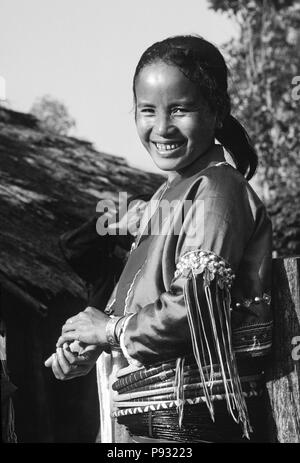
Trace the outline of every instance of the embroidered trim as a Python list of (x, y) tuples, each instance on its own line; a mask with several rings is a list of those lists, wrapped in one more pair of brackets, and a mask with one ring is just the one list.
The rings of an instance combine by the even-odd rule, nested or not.
[(143, 267), (143, 265), (136, 273), (127, 292), (127, 294), (125, 300), (124, 315), (128, 314), (128, 306), (130, 294), (132, 290), (135, 283), (137, 277), (141, 271)]
[(188, 277), (192, 274), (195, 276), (204, 272), (204, 281), (207, 286), (213, 280), (217, 275), (218, 279), (218, 284), (221, 289), (225, 285), (230, 288), (235, 277), (234, 273), (226, 261), (211, 251), (196, 250), (188, 252), (182, 256), (176, 266), (177, 269), (174, 275), (175, 278), (182, 275)]
[(249, 354), (252, 356), (266, 355), (271, 348), (272, 344), (272, 330), (273, 322), (271, 321), (267, 323), (247, 325), (247, 326), (233, 331), (233, 344), (235, 353), (239, 355), (244, 354)]
[(112, 308), (112, 307), (116, 300), (116, 298), (113, 298), (113, 300), (107, 304), (106, 309), (105, 307), (104, 313), (108, 315), (110, 315), (115, 311)]
[[(135, 403), (133, 402), (128, 402), (123, 406), (128, 407), (128, 405), (132, 404), (131, 408), (127, 408), (115, 411), (112, 413), (112, 417), (117, 417), (121, 416), (132, 415), (142, 413), (146, 413), (150, 411), (156, 411), (164, 409), (174, 408), (178, 406), (177, 400), (172, 400), (170, 401), (164, 401), (148, 403), (142, 402), (137, 406), (134, 407)], [(203, 396), (191, 399), (185, 399), (183, 404), (193, 405), (202, 403), (206, 403), (206, 398)], [(247, 397), (262, 396), (263, 390), (255, 391), (257, 390), (252, 390), (248, 392), (243, 392), (243, 397)], [(211, 396), (211, 401), (223, 400), (226, 398), (226, 394), (219, 394)], [(122, 402), (117, 405), (122, 407)]]
[(129, 253), (129, 255), (135, 250), (137, 246), (135, 242), (136, 241), (134, 241), (131, 246)]
[(259, 297), (257, 296), (253, 298), (247, 298), (243, 299), (240, 301), (235, 303), (235, 306), (238, 308), (242, 306), (249, 308), (253, 303), (255, 304), (259, 304), (260, 302), (264, 302), (268, 305), (270, 305), (271, 301), (271, 297), (269, 294), (265, 293), (264, 293), (262, 297)]

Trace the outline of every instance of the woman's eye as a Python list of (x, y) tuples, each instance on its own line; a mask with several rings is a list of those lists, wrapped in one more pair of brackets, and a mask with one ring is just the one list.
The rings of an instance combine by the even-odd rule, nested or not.
[(182, 115), (186, 113), (187, 111), (187, 109), (182, 107), (177, 107), (172, 109), (172, 114), (178, 115)]
[(153, 115), (155, 112), (154, 108), (149, 108), (145, 107), (147, 108), (142, 108), (140, 109), (140, 113), (144, 115)]

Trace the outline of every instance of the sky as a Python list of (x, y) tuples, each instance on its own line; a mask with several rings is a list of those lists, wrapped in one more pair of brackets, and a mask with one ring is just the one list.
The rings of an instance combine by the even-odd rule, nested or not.
[(224, 15), (209, 10), (206, 0), (25, 0), (0, 0), (0, 80), (5, 79), (6, 98), (13, 109), (28, 112), (36, 98), (49, 94), (65, 103), (76, 124), (75, 136), (92, 141), (98, 150), (125, 157), (131, 165), (147, 170), (158, 172), (141, 143), (136, 132), (133, 115), (132, 82), (135, 67), (143, 51), (154, 42), (172, 35), (192, 33), (200, 34), (222, 49), (222, 45), (232, 37), (237, 35), (237, 26)]

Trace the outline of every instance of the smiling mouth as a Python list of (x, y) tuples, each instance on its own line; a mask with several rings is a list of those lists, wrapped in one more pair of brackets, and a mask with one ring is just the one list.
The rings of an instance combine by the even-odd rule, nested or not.
[(161, 153), (171, 152), (176, 150), (181, 147), (185, 144), (185, 142), (167, 143), (159, 143), (153, 142), (153, 143), (158, 151)]

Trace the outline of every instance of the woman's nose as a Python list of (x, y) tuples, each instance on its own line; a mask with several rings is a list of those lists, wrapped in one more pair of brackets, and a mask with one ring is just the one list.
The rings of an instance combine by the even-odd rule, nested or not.
[(175, 128), (169, 114), (161, 114), (161, 115), (157, 115), (155, 122), (155, 131), (158, 135), (163, 136), (165, 136), (173, 132)]

